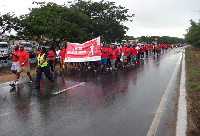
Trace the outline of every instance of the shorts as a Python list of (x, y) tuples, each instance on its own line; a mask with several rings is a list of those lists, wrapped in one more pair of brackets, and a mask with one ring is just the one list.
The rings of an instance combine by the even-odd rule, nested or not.
[(17, 67), (17, 71), (18, 73), (23, 72), (30, 72), (30, 64), (26, 66), (21, 66), (23, 67), (19, 66)]
[(15, 62), (12, 63), (11, 71), (17, 71), (17, 68), (19, 64), (19, 61)]
[(136, 60), (136, 56), (131, 56), (131, 61), (135, 60), (134, 61)]
[(102, 64), (106, 65), (107, 64), (107, 60), (109, 59), (105, 58), (102, 58), (101, 61)]
[(127, 56), (123, 56), (122, 55), (121, 60), (124, 64), (125, 61), (126, 64), (127, 60)]

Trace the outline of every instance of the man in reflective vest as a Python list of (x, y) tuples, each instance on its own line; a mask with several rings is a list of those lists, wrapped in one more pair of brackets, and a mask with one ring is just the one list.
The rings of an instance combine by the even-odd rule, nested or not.
[(45, 54), (46, 50), (44, 47), (42, 49), (41, 47), (40, 53), (37, 58), (38, 62), (38, 65), (35, 67), (37, 67), (36, 82), (36, 87), (35, 87), (36, 89), (40, 88), (40, 79), (43, 71), (45, 75), (49, 80), (50, 80), (53, 85), (54, 85), (54, 81), (51, 75), (50, 74), (50, 67), (47, 62), (47, 55)]

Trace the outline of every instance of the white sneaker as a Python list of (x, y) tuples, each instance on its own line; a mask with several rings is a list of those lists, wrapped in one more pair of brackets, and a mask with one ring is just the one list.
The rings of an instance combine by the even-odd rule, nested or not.
[(33, 81), (29, 81), (30, 85), (31, 84), (35, 83)]
[(15, 85), (15, 86), (20, 84), (19, 80), (14, 82), (13, 81), (13, 85)]

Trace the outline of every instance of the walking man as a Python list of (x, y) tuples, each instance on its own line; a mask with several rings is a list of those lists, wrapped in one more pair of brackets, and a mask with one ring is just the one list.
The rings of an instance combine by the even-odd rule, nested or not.
[(29, 82), (32, 84), (33, 83), (32, 78), (30, 74), (30, 64), (28, 60), (29, 60), (29, 56), (28, 52), (24, 50), (24, 45), (20, 45), (20, 50), (17, 55), (15, 54), (14, 56), (19, 59), (19, 64), (17, 68), (16, 79), (12, 85), (13, 86), (17, 86), (15, 85), (20, 84), (19, 81), (20, 73), (22, 72), (26, 72), (30, 80)]

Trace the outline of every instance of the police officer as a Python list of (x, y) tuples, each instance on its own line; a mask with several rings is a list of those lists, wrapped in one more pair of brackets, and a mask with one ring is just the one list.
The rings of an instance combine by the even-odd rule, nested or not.
[(43, 47), (40, 49), (40, 53), (37, 58), (38, 62), (38, 65), (35, 67), (37, 67), (36, 82), (36, 87), (35, 87), (36, 89), (40, 88), (40, 80), (42, 73), (43, 71), (45, 75), (49, 80), (50, 80), (53, 85), (54, 85), (54, 81), (51, 75), (50, 74), (50, 67), (47, 62), (47, 56), (45, 47)]

